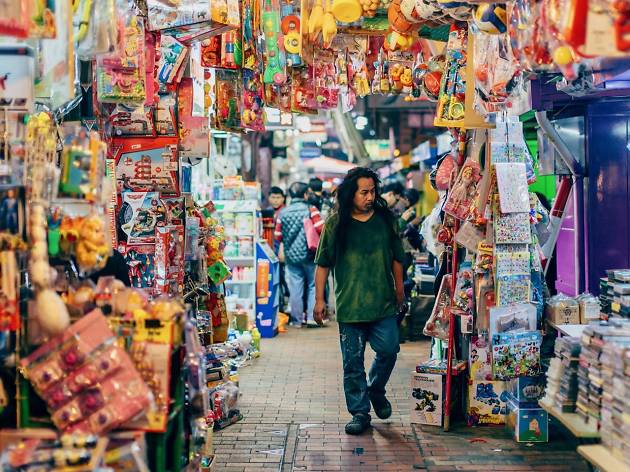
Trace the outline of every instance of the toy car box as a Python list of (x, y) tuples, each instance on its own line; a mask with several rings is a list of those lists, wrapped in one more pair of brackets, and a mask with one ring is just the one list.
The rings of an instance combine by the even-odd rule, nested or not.
[(500, 381), (482, 381), (472, 380), (469, 384), (468, 390), (466, 414), (468, 425), (500, 424), (504, 424), (505, 420), (504, 416), (506, 412), (506, 403), (508, 395), (506, 382)]
[(511, 433), (517, 442), (548, 442), (548, 415), (546, 411), (537, 407), (526, 407), (520, 406), (511, 395), (507, 403), (507, 413), (505, 419), (506, 427)]
[(443, 376), (439, 374), (430, 374), (413, 372), (411, 379), (411, 423), (439, 426), (442, 425), (444, 390)]

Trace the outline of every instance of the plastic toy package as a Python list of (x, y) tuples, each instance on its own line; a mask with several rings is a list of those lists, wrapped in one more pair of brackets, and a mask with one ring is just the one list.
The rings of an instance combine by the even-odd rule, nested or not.
[(158, 192), (125, 192), (122, 196), (122, 204), (119, 211), (119, 221), (121, 233), (119, 240), (125, 241), (130, 244), (140, 244), (153, 243), (155, 240), (155, 230), (158, 225), (163, 225), (165, 218), (165, 210), (161, 202)]
[(174, 93), (163, 94), (159, 95), (155, 110), (155, 126), (157, 135), (162, 136), (177, 136), (178, 130), (176, 118), (175, 114), (177, 106), (176, 103), (176, 94)]
[(24, 371), (36, 391), (46, 402), (55, 426), (63, 431), (102, 433), (120, 426), (144, 411), (150, 404), (150, 394), (146, 385), (134, 367), (126, 352), (114, 343), (114, 336), (100, 310), (95, 310), (74, 324), (61, 335), (53, 338), (20, 363)]
[(139, 106), (128, 106), (124, 104), (117, 104), (116, 107), (110, 115), (110, 120), (112, 131), (112, 135), (117, 136), (156, 136), (154, 120), (154, 109), (143, 105)]
[(281, 14), (281, 29), (283, 36), (283, 44), (286, 55), (287, 67), (299, 67), (303, 65), (303, 61), (301, 55), (302, 51), (301, 18), (301, 3), (293, 0), (280, 0)]
[(175, 2), (167, 2), (160, 0), (146, 0), (148, 11), (148, 26), (150, 30), (158, 30), (178, 27), (203, 22), (209, 20), (208, 15), (211, 10), (211, 4), (210, 0), (186, 0)]
[(185, 67), (189, 52), (189, 48), (170, 35), (162, 34), (160, 38), (160, 52), (159, 61), (157, 65), (157, 77), (161, 88), (174, 83), (179, 83)]
[(335, 54), (331, 51), (323, 50), (314, 58), (313, 71), (313, 79), (315, 87), (315, 93), (314, 97), (316, 102), (310, 104), (312, 108), (325, 109), (332, 109), (337, 107), (339, 100), (339, 92), (338, 73), (335, 64)]
[(451, 293), (451, 276), (448, 274), (443, 277), (436, 299), (431, 316), (426, 323), (423, 332), (426, 336), (447, 340), (449, 336), (450, 313)]
[(164, 280), (183, 279), (184, 271), (184, 256), (183, 252), (184, 236), (184, 226), (164, 226), (156, 228), (155, 260), (156, 276)]
[(471, 159), (467, 159), (460, 170), (459, 175), (457, 179), (449, 191), (447, 200), (444, 206), (444, 211), (449, 214), (459, 219), (466, 219), (470, 213), (473, 202), (477, 192), (477, 184), (481, 178), (480, 171), (480, 165)]
[(482, 62), (476, 62), (474, 71), (476, 88), (474, 105), (476, 110), (483, 115), (512, 108), (513, 96), (518, 96), (519, 92), (523, 92), (521, 76), (518, 69), (518, 64), (513, 55), (509, 39), (506, 34), (496, 35), (471, 32), (474, 38), (474, 57), (488, 59)]
[[(114, 53), (107, 55), (98, 56), (96, 74), (98, 101), (105, 103), (144, 103), (146, 96), (145, 82), (146, 74), (144, 59), (145, 43), (145, 32), (142, 18), (133, 14), (127, 14), (117, 15), (118, 29), (124, 34), (119, 34), (119, 43)], [(129, 12), (134, 10), (130, 8), (129, 0), (117, 0), (118, 12)]]
[(540, 348), (542, 341), (542, 335), (537, 331), (529, 332), (509, 332), (495, 335), (492, 340), (493, 364), (493, 374), (496, 380), (508, 380), (516, 377), (525, 376), (536, 376), (540, 374)]
[(180, 192), (179, 171), (179, 162), (177, 152), (177, 137), (161, 137), (157, 138), (114, 138), (111, 147), (111, 151), (116, 162), (116, 173), (118, 192), (128, 191), (137, 192), (159, 192), (164, 195), (173, 196), (178, 196)]
[(388, 68), (390, 85), (390, 89), (393, 94), (401, 94), (410, 95), (413, 90), (413, 56), (411, 53), (398, 51), (394, 52), (388, 52)]
[(262, 51), (259, 51), (260, 23), (260, 0), (242, 0), (241, 5), (242, 29), (242, 65), (243, 69), (258, 70), (260, 67), (259, 55)]
[(132, 287), (143, 289), (148, 289), (152, 290), (155, 286), (155, 245), (151, 244), (138, 245), (121, 243), (118, 249), (123, 256), (127, 265), (129, 277)]
[(217, 129), (229, 131), (237, 131), (241, 130), (242, 99), (242, 85), (242, 76), (240, 71), (222, 70), (216, 70), (216, 88), (217, 106), (216, 125)]
[(282, 35), (279, 0), (264, 0), (261, 23), (264, 36), (264, 61), (263, 82), (266, 84), (273, 84), (280, 85), (286, 82), (287, 77), (286, 64), (286, 57), (284, 49), (284, 39)]
[(298, 113), (316, 114), (317, 110), (312, 105), (316, 103), (315, 90), (313, 75), (313, 66), (307, 66), (307, 67), (294, 70), (292, 74), (291, 89), (291, 111)]
[(182, 80), (178, 90), (178, 108), (179, 130), (179, 158), (183, 160), (188, 159), (196, 159), (207, 158), (210, 152), (208, 136), (209, 130), (207, 117), (199, 116), (201, 117), (193, 116), (193, 79), (187, 78)]
[(111, 51), (115, 45), (117, 33), (116, 26), (116, 15), (115, 0), (103, 0), (98, 2), (92, 1), (85, 1), (80, 3), (74, 18), (75, 24), (79, 23), (79, 27), (75, 29), (75, 35), (77, 42), (76, 52), (79, 57), (84, 60), (92, 60), (98, 55), (105, 54)]
[(10, 2), (3, 2), (0, 8), (0, 35), (5, 35), (20, 38), (25, 38), (29, 36), (30, 16), (30, 2), (22, 1), (12, 1)]
[(256, 131), (264, 131), (265, 127), (263, 100), (264, 87), (260, 80), (258, 72), (245, 69), (242, 71), (243, 77), (243, 104), (241, 118), (241, 126), (245, 129), (250, 129)]
[(59, 186), (59, 195), (76, 198), (83, 198), (91, 202), (96, 202), (101, 195), (103, 181), (106, 146), (100, 139), (98, 133), (94, 131), (88, 135), (83, 128), (76, 126), (65, 135), (64, 148), (61, 158), (61, 172)]
[(467, 62), (468, 34), (467, 27), (453, 25), (451, 28), (447, 45), (446, 56), (446, 65), (441, 82), (437, 109), (435, 121), (436, 126), (456, 126), (461, 124), (465, 116), (466, 76)]

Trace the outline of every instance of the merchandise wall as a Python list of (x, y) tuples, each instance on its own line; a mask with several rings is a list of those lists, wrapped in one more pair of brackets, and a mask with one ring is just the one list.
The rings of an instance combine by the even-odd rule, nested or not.
[[(416, 160), (418, 181), (411, 177), (412, 155), (404, 155), (380, 169), (381, 175), (429, 188), (419, 206), (433, 206), (425, 219), (400, 220), (404, 239), (416, 234), (417, 247), (408, 250), (410, 302), (433, 304), (424, 326), (409, 328), (432, 346), (411, 375), (409, 422), (449, 429), (461, 414), (468, 425), (504, 424), (516, 442), (547, 443), (552, 420), (576, 425), (577, 436), (602, 441), (578, 451), (601, 470), (628, 470), (627, 406), (623, 401), (628, 370), (630, 299), (630, 229), (629, 90), (613, 78), (624, 71), (630, 45), (625, 38), (630, 18), (625, 2), (515, 0), (505, 4), (474, 1), (244, 0), (15, 0), (0, 3), (0, 413), (4, 429), (0, 431), (0, 466), (4, 471), (41, 470), (212, 470), (215, 457), (212, 434), (241, 420), (239, 374), (261, 351), (260, 340), (282, 332), (281, 258), (263, 238), (261, 183), (245, 178), (257, 175), (262, 142), (272, 142), (273, 127), (318, 137), (298, 159), (314, 175), (337, 175), (359, 163), (326, 160), (332, 166), (320, 170), (307, 154), (320, 153), (328, 122), (349, 127), (335, 130), (345, 156), (362, 158), (359, 131), (376, 134), (385, 120), (365, 97), (383, 94), (389, 106), (404, 108), (411, 101), (435, 117), (431, 120), (412, 116), (399, 127), (421, 126), (424, 149), (438, 142), (446, 149), (426, 164)], [(530, 187), (544, 173), (555, 182), (555, 195), (550, 204)], [(534, 111), (539, 139), (538, 155), (529, 150), (524, 116)], [(412, 145), (394, 142), (412, 134), (391, 126), (386, 135), (392, 155)], [(614, 467), (602, 466), (601, 454), (617, 460)], [(552, 260), (558, 275), (546, 287)], [(298, 131), (297, 122), (318, 128)], [(290, 165), (286, 180), (299, 175)]]

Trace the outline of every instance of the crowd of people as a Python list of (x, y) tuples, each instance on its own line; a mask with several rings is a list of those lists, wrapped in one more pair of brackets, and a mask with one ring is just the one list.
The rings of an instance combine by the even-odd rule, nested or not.
[[(314, 321), (313, 312), (315, 304), (315, 258), (324, 225), (328, 217), (339, 213), (338, 200), (339, 188), (332, 192), (324, 189), (324, 183), (320, 178), (314, 177), (307, 182), (295, 182), (289, 185), (287, 193), (280, 187), (272, 186), (266, 198), (274, 216), (274, 248), (280, 260), (281, 307), (287, 308), (290, 316), (290, 325), (296, 328), (320, 326)], [(402, 263), (405, 292), (408, 298), (413, 283), (406, 277), (408, 269), (413, 262), (412, 251), (423, 249), (423, 240), (418, 229), (422, 220), (416, 213), (416, 208), (421, 196), (419, 190), (406, 188), (399, 181), (391, 181), (379, 188), (380, 195), (386, 207), (394, 218), (394, 228), (402, 240), (404, 255)], [(328, 313), (334, 312), (336, 308), (332, 277), (323, 289)], [(288, 307), (284, 302), (288, 297)]]

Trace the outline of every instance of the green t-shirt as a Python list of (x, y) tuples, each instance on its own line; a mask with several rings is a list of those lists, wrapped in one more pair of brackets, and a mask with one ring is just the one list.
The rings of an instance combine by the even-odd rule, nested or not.
[(370, 322), (392, 316), (397, 312), (392, 264), (394, 260), (402, 262), (405, 257), (401, 241), (397, 233), (392, 232), (383, 217), (375, 213), (365, 223), (352, 219), (347, 230), (346, 247), (342, 254), (337, 254), (336, 234), (337, 216), (332, 214), (328, 219), (322, 234), (315, 261), (317, 265), (333, 269), (334, 274), (337, 320), (345, 323)]

